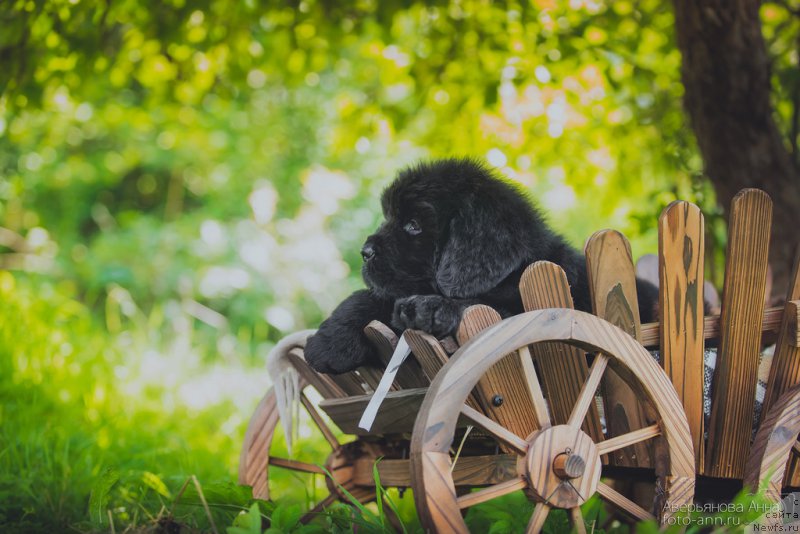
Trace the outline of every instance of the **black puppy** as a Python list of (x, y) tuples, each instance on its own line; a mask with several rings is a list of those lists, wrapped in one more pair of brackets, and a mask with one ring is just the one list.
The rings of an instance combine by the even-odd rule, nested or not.
[[(550, 229), (524, 192), (511, 182), (498, 177), (478, 162), (468, 159), (449, 159), (419, 165), (403, 170), (383, 194), (381, 200), (385, 220), (376, 233), (368, 237), (361, 251), (363, 259), (362, 275), (368, 289), (355, 292), (337, 307), (305, 346), (305, 357), (312, 367), (321, 372), (340, 373), (374, 363), (372, 348), (362, 330), (372, 319), (390, 324), (398, 333), (407, 328), (420, 329), (439, 337), (454, 333), (462, 313), (469, 306), (480, 303), (492, 306), (504, 317), (523, 312), (518, 286), (523, 269), (535, 261), (546, 260), (560, 265), (566, 273), (576, 309), (591, 311), (585, 259), (560, 236)], [(652, 321), (658, 292), (651, 284), (636, 280), (643, 322)]]

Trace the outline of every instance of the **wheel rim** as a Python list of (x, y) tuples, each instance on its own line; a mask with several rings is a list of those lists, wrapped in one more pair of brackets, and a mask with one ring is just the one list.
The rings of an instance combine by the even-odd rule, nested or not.
[[(567, 443), (574, 443), (585, 464), (579, 483), (633, 516), (642, 519), (655, 517), (599, 480), (600, 455), (661, 435), (666, 445), (659, 461), (658, 486), (661, 496), (659, 519), (663, 521), (682, 505), (692, 501), (694, 487), (694, 453), (685, 414), (669, 380), (643, 347), (622, 330), (590, 314), (569, 309), (546, 309), (526, 313), (507, 319), (478, 335), (456, 352), (431, 384), (415, 424), (412, 442), (412, 478), (418, 513), (426, 528), (437, 531), (468, 532), (461, 514), (463, 508), (524, 488), (537, 504), (528, 526), (527, 532), (539, 532), (553, 506), (567, 508), (579, 531), (582, 526), (579, 506), (589, 495), (555, 501), (541, 494), (554, 485), (564, 485), (563, 479), (553, 480), (553, 462), (558, 454), (566, 453)], [(484, 372), (506, 355), (519, 351), (524, 358), (530, 343), (562, 341), (598, 354), (567, 424), (552, 428), (537, 399), (544, 398), (534, 373), (526, 373), (540, 428), (526, 439), (514, 435), (463, 403)], [(452, 463), (449, 452), (459, 411), (519, 453), (518, 477), (458, 498), (450, 473)], [(580, 428), (608, 363), (644, 397), (652, 403), (659, 416), (659, 424), (622, 435), (589, 447)], [(539, 460), (528, 459), (531, 449), (541, 456)], [(555, 441), (559, 446), (543, 453)]]
[(374, 498), (374, 490), (355, 486), (352, 482), (352, 466), (351, 455), (344, 450), (349, 444), (341, 445), (333, 433), (306, 395), (306, 391), (309, 386), (301, 381), (300, 402), (324, 440), (328, 443), (330, 450), (325, 461), (318, 464), (309, 462), (276, 456), (271, 453), (272, 442), (279, 420), (274, 390), (270, 389), (262, 400), (251, 419), (245, 438), (240, 458), (239, 483), (253, 487), (253, 497), (260, 499), (269, 500), (271, 496), (269, 484), (270, 468), (277, 468), (297, 472), (316, 474), (325, 477), (325, 487), (330, 491), (301, 518), (302, 523), (307, 522), (326, 507), (339, 500), (349, 500), (351, 496), (361, 502), (366, 502)]

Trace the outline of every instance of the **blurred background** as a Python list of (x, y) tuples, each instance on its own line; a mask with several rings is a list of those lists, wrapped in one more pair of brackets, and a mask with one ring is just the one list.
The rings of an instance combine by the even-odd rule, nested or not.
[[(380, 221), (379, 193), (400, 167), (424, 158), (459, 155), (478, 156), (530, 191), (556, 228), (578, 247), (596, 230), (612, 227), (628, 235), (635, 257), (657, 251), (656, 222), (661, 209), (677, 198), (696, 202), (705, 212), (711, 260), (707, 275), (720, 284), (725, 238), (724, 210), (718, 204), (714, 177), (704, 173), (702, 133), (698, 144), (685, 105), (680, 63), (691, 39), (676, 40), (676, 1), (533, 0), (529, 2), (300, 1), (170, 0), (163, 1), (9, 0), (0, 3), (0, 526), (7, 532), (162, 528), (169, 517), (188, 528), (210, 528), (194, 483), (175, 501), (182, 484), (195, 474), (222, 526), (251, 501), (235, 484), (238, 453), (248, 417), (269, 384), (263, 357), (276, 340), (294, 330), (317, 325), (343, 297), (361, 286), (359, 246)], [(780, 142), (794, 162), (798, 134), (798, 4), (788, 1), (755, 4), (755, 25), (763, 32), (769, 121), (785, 137)], [(310, 487), (286, 479), (277, 499), (303, 506)]]

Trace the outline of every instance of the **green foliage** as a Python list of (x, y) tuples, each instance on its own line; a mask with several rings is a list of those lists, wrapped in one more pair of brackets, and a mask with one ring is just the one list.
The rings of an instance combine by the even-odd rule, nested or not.
[(258, 506), (255, 502), (250, 508), (247, 513), (240, 514), (234, 521), (232, 526), (226, 528), (227, 534), (262, 534), (262, 518)]

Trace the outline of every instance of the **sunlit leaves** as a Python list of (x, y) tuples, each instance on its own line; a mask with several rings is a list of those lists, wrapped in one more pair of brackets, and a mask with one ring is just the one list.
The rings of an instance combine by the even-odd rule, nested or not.
[[(314, 322), (351, 288), (358, 286), (359, 245), (378, 220), (376, 196), (398, 167), (422, 156), (469, 155), (482, 157), (526, 186), (576, 246), (597, 228), (610, 225), (630, 235), (636, 255), (655, 250), (655, 219), (662, 206), (678, 195), (711, 207), (710, 191), (698, 184), (700, 164), (681, 106), (680, 57), (674, 46), (670, 4), (655, 0), (629, 1), (444, 2), (300, 2), (295, 9), (281, 2), (177, 1), (144, 5), (133, 1), (105, 3), (29, 1), (2, 4), (0, 46), (11, 60), (0, 76), (0, 219), (0, 224), (24, 235), (33, 227), (46, 228), (59, 248), (59, 268), (97, 299), (110, 289), (105, 284), (122, 284), (145, 309), (177, 296), (177, 280), (186, 280), (204, 303), (230, 317), (237, 328), (252, 329), (276, 305), (289, 312), (294, 326)], [(791, 88), (796, 20), (783, 5), (766, 4), (762, 13), (773, 53), (778, 59), (777, 85)], [(206, 221), (218, 221), (231, 243), (224, 254), (206, 256), (183, 244), (196, 241)], [(210, 292), (210, 273), (240, 272), (248, 273), (246, 286)], [(327, 251), (337, 252), (285, 262), (286, 246)], [(778, 113), (789, 121), (792, 110), (789, 91), (779, 93)], [(296, 276), (327, 261), (332, 267)]]

